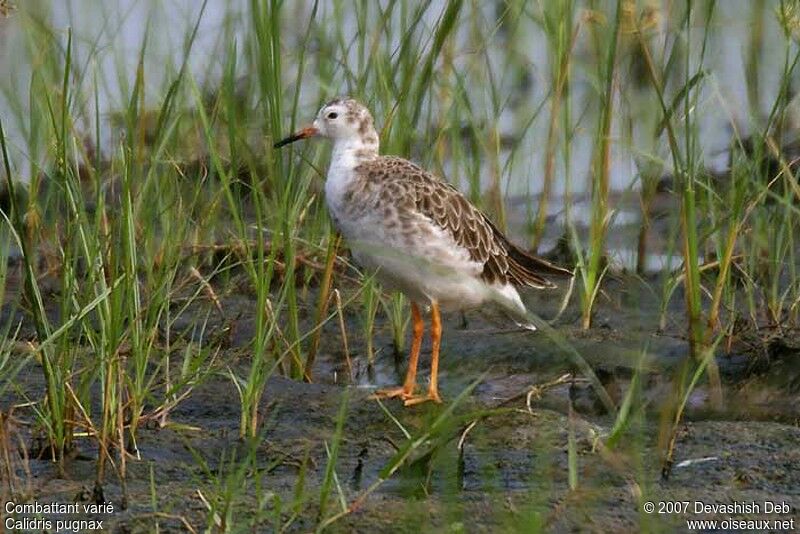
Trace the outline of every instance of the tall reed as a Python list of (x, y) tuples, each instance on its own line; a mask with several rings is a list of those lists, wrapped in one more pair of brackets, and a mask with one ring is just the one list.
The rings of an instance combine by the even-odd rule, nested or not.
[[(596, 22), (592, 27), (592, 38), (597, 55), (597, 78), (600, 89), (598, 121), (594, 146), (591, 171), (591, 207), (588, 250), (584, 255), (580, 254), (579, 267), (582, 283), (581, 301), (582, 313), (582, 325), (585, 330), (591, 327), (593, 310), (605, 269), (605, 241), (611, 214), (608, 205), (612, 141), (611, 136), (616, 90), (615, 78), (617, 69), (617, 48), (623, 12), (623, 0), (618, 0), (608, 31), (602, 30)], [(593, 8), (597, 8), (596, 3), (592, 3)]]
[(544, 233), (548, 212), (549, 200), (556, 177), (556, 160), (560, 129), (564, 127), (562, 115), (562, 103), (569, 98), (569, 83), (574, 44), (577, 37), (578, 28), (573, 21), (575, 6), (574, 0), (559, 0), (558, 2), (550, 3), (542, 11), (542, 26), (548, 41), (551, 86), (549, 99), (550, 105), (546, 145), (544, 150), (545, 164), (543, 178), (543, 187), (533, 229), (531, 245), (534, 250), (538, 248)]

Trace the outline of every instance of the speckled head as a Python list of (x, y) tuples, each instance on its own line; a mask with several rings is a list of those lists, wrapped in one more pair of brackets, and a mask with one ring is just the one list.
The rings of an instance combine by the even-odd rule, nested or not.
[(275, 144), (276, 148), (280, 147), (300, 139), (316, 136), (321, 136), (331, 139), (335, 145), (339, 143), (357, 149), (365, 149), (377, 153), (379, 141), (372, 116), (367, 108), (354, 99), (344, 97), (331, 100), (320, 109), (312, 125)]
[(319, 111), (313, 125), (319, 130), (319, 134), (334, 141), (357, 142), (364, 145), (377, 145), (378, 139), (372, 116), (367, 108), (356, 100), (347, 97), (333, 99), (323, 106)]

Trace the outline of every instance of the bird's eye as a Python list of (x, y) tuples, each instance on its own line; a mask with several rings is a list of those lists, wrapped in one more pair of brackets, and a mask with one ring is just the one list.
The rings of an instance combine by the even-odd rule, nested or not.
[(327, 114), (327, 118), (333, 120), (331, 119), (335, 119), (338, 117), (338, 113), (334, 112), (331, 112)]

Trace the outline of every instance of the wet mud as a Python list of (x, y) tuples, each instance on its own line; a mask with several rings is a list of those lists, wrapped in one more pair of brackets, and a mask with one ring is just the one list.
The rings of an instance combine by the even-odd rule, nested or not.
[[(641, 281), (620, 278), (609, 283), (592, 331), (579, 330), (577, 309), (570, 305), (554, 325), (556, 332), (585, 358), (615, 401), (619, 404), (638, 374), (640, 409), (614, 451), (603, 447), (615, 422), (567, 356), (546, 334), (501, 329), (478, 313), (446, 315), (440, 380), (445, 404), (404, 408), (398, 400), (378, 402), (368, 397), (374, 388), (401, 382), (405, 359), (395, 357), (388, 322), (379, 312), (375, 335), (376, 358), (371, 366), (366, 362), (365, 343), (358, 311), (347, 312), (348, 348), (354, 369), (353, 383), (347, 376), (341, 333), (335, 320), (325, 325), (312, 384), (273, 375), (267, 382), (261, 406), (262, 434), (255, 443), (239, 439), (239, 395), (227, 371), (246, 377), (255, 318), (253, 297), (234, 291), (221, 298), (222, 314), (209, 314), (211, 302), (198, 302), (174, 328), (190, 330), (197, 317), (208, 317), (207, 338), (226, 329), (217, 365), (161, 423), (150, 421), (137, 431), (135, 458), (128, 460), (125, 488), (111, 470), (103, 487), (104, 498), (120, 506), (102, 518), (106, 531), (123, 532), (182, 532), (225, 521), (211, 516), (206, 501), (221, 503), (227, 492), (235, 496), (231, 517), (248, 531), (273, 531), (290, 521), (288, 532), (312, 532), (318, 524), (319, 499), (343, 401), (346, 412), (326, 517), (357, 502), (351, 512), (329, 526), (330, 532), (492, 532), (540, 527), (554, 531), (672, 531), (696, 516), (689, 514), (646, 514), (642, 508), (644, 501), (787, 502), (794, 517), (800, 500), (800, 350), (789, 335), (761, 344), (759, 350), (740, 340), (717, 356), (724, 382), (724, 406), (708, 408), (708, 388), (703, 382), (693, 391), (676, 443), (674, 464), (668, 480), (661, 474), (660, 413), (674, 395), (671, 377), (687, 356), (688, 347), (678, 322), (656, 335), (659, 309), (642, 298), (648, 291)], [(92, 502), (97, 450), (95, 441), (80, 437), (63, 473), (44, 455), (28, 459), (29, 475), (17, 470), (38, 502)], [(40, 364), (31, 361), (1, 401), (5, 408), (42, 396)], [(546, 320), (557, 313), (562, 292), (525, 294), (527, 305)], [(397, 471), (381, 483), (382, 472), (406, 442), (406, 434), (423, 439)], [(17, 424), (16, 430), (31, 454), (35, 440), (35, 425)], [(575, 489), (570, 489), (569, 443), (573, 438), (576, 455)], [(14, 409), (16, 421), (31, 423), (34, 419), (30, 406)], [(441, 425), (436, 420), (473, 384)], [(427, 343), (423, 345), (421, 380), (427, 378)], [(311, 293), (303, 301), (311, 318), (315, 299)]]

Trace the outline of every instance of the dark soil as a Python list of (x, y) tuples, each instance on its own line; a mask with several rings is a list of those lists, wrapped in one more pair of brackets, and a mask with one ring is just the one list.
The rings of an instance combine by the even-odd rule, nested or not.
[[(102, 495), (117, 506), (112, 514), (79, 516), (103, 520), (108, 532), (184, 532), (187, 524), (200, 531), (213, 521), (204, 500), (220, 504), (226, 494), (234, 495), (231, 520), (243, 530), (268, 533), (297, 514), (288, 531), (307, 532), (316, 529), (320, 492), (344, 394), (348, 392), (345, 426), (334, 472), (348, 505), (378, 480), (380, 472), (406, 441), (403, 430), (421, 436), (472, 381), (480, 380), (440, 429), (419, 445), (402, 468), (361, 501), (355, 510), (330, 526), (333, 532), (489, 532), (545, 529), (560, 532), (661, 531), (686, 530), (685, 519), (740, 517), (796, 520), (800, 496), (800, 351), (790, 336), (777, 336), (758, 345), (742, 336), (717, 358), (724, 378), (724, 406), (709, 409), (705, 382), (694, 390), (676, 441), (674, 464), (669, 478), (662, 478), (661, 412), (674, 396), (671, 379), (689, 353), (680, 324), (671, 324), (668, 332), (655, 335), (658, 311), (642, 282), (624, 279), (609, 282), (592, 331), (579, 330), (576, 309), (568, 307), (555, 329), (586, 358), (615, 401), (620, 402), (639, 368), (641, 393), (630, 427), (613, 451), (602, 447), (615, 422), (578, 373), (526, 402), (528, 390), (574, 371), (571, 361), (546, 334), (501, 330), (477, 314), (468, 314), (465, 328), (460, 314), (446, 315), (441, 381), (445, 404), (403, 408), (399, 401), (384, 401), (395, 423), (369, 395), (374, 387), (401, 382), (405, 362), (395, 358), (387, 322), (379, 312), (375, 343), (378, 353), (373, 367), (366, 365), (359, 316), (347, 316), (348, 341), (355, 368), (355, 384), (349, 385), (337, 321), (326, 324), (312, 384), (274, 376), (267, 382), (262, 404), (263, 436), (255, 444), (239, 440), (239, 396), (225, 369), (246, 377), (255, 315), (253, 297), (235, 291), (222, 298), (223, 316), (212, 314), (206, 336), (227, 327), (218, 372), (211, 373), (170, 414), (164, 427), (150, 420), (137, 431), (138, 459), (129, 459), (125, 490), (111, 468)], [(91, 502), (94, 489), (96, 442), (80, 437), (62, 475), (48, 458), (29, 458), (27, 475), (22, 460), (17, 461), (18, 489), (29, 488), (29, 498), (40, 502)], [(39, 400), (42, 390), (40, 364), (31, 362), (0, 401), (2, 413), (30, 398)], [(693, 514), (695, 500), (708, 504), (786, 502), (792, 510), (785, 514)], [(35, 443), (35, 416), (30, 406), (17, 406), (7, 428), (30, 453)], [(526, 294), (528, 306), (546, 319), (556, 314), (561, 292)], [(642, 512), (644, 501), (690, 501), (688, 513), (664, 514)], [(577, 453), (577, 489), (569, 488), (568, 443), (572, 433)], [(185, 317), (186, 329), (212, 307), (204, 302)], [(325, 516), (342, 510), (335, 483)], [(316, 300), (310, 294), (305, 301), (311, 311)], [(427, 377), (425, 351), (420, 379)], [(20, 337), (32, 336), (25, 323)], [(306, 498), (295, 506), (298, 494)]]

